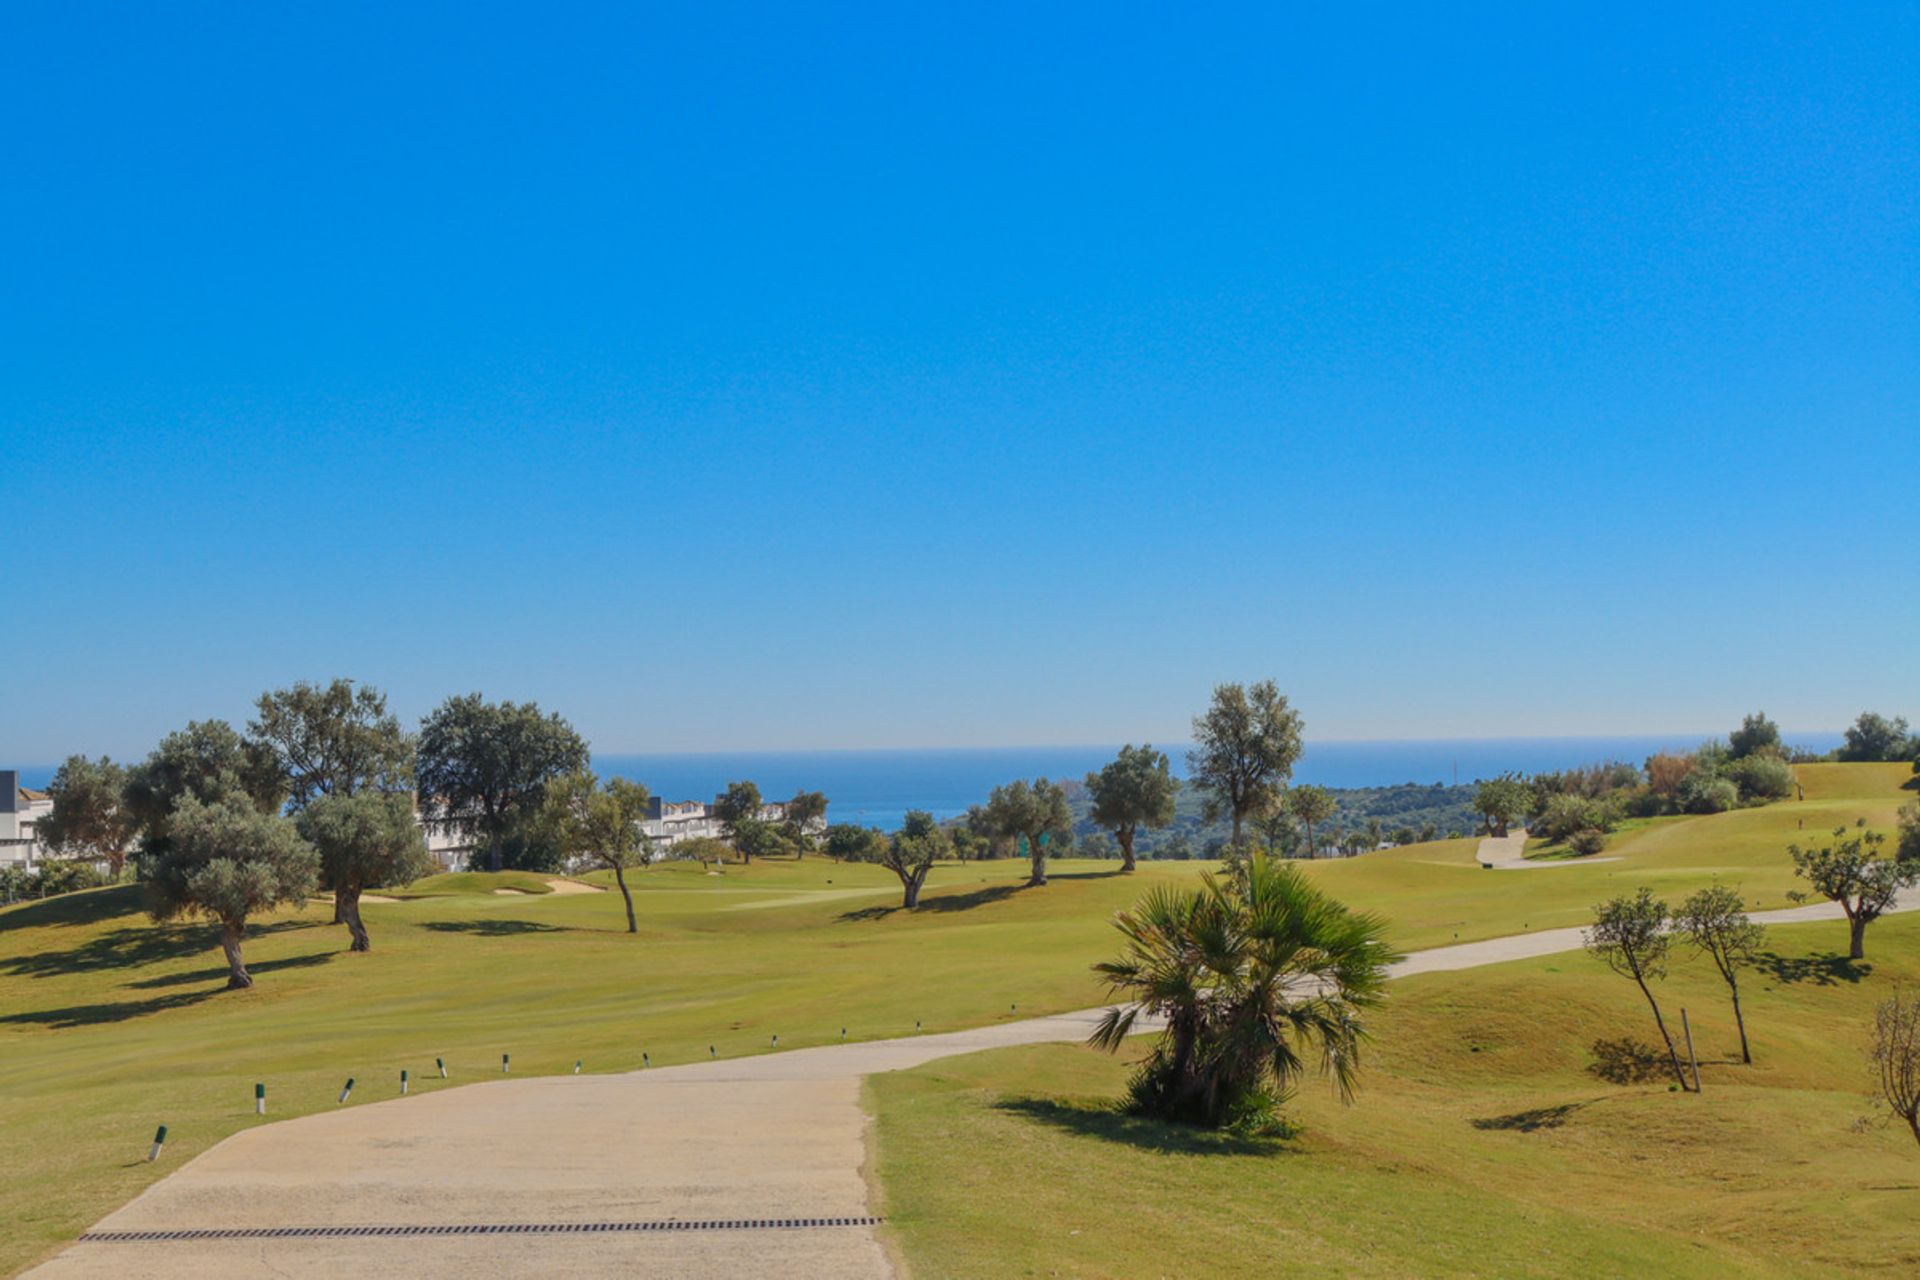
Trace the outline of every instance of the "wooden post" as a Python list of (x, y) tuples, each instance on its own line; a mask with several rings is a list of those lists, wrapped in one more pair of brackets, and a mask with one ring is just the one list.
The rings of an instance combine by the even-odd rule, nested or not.
[(1697, 1094), (1701, 1091), (1698, 1067), (1686, 1009), (1683, 1006), (1681, 1010), (1684, 1036), (1686, 1041), (1693, 1076), (1694, 1090)]

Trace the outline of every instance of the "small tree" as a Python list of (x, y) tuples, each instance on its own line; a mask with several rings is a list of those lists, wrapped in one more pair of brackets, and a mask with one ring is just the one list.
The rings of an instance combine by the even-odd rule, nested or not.
[(590, 770), (579, 770), (548, 781), (543, 817), (567, 860), (585, 859), (612, 871), (625, 906), (628, 933), (637, 933), (637, 919), (625, 870), (651, 861), (652, 843), (642, 827), (650, 797), (646, 786), (613, 776), (601, 783)]
[(843, 823), (828, 826), (825, 836), (825, 852), (835, 860), (845, 861), (879, 862), (874, 846), (885, 842), (886, 838), (882, 833), (860, 825)]
[(713, 812), (728, 840), (741, 854), (744, 861), (750, 863), (754, 852), (764, 848), (759, 832), (753, 828), (761, 822), (762, 798), (758, 786), (751, 781), (731, 781), (714, 803)]
[(814, 840), (813, 827), (815, 823), (823, 823), (828, 805), (828, 798), (822, 792), (801, 790), (785, 803), (784, 822), (789, 834), (789, 842), (796, 851), (796, 857), (803, 857), (812, 846)]
[(242, 943), (248, 917), (280, 905), (301, 903), (314, 888), (318, 860), (314, 849), (301, 838), (293, 823), (280, 815), (264, 813), (238, 793), (207, 803), (190, 793), (181, 798), (168, 818), (166, 843), (149, 858), (145, 868), (150, 916), (159, 923), (187, 915), (200, 915), (216, 923), (230, 971), (228, 989), (248, 988), (254, 983), (243, 962)]
[(1136, 870), (1135, 837), (1141, 826), (1151, 829), (1165, 826), (1173, 821), (1178, 784), (1171, 776), (1168, 755), (1154, 750), (1148, 743), (1136, 748), (1130, 744), (1122, 747), (1116, 758), (1097, 772), (1086, 774), (1085, 785), (1092, 800), (1091, 821), (1112, 832), (1121, 852), (1124, 872)]
[(903, 826), (890, 837), (863, 842), (856, 856), (885, 866), (896, 874), (903, 886), (903, 907), (910, 910), (917, 907), (922, 888), (934, 862), (949, 852), (948, 837), (928, 812), (915, 810), (905, 814)]
[(1010, 841), (1025, 839), (1031, 864), (1030, 886), (1043, 886), (1047, 883), (1046, 868), (1049, 840), (1071, 839), (1072, 818), (1064, 790), (1058, 784), (1045, 779), (1037, 779), (1030, 784), (1023, 780), (997, 787), (990, 795), (986, 811), (989, 821), (996, 832)]
[(1741, 727), (1729, 734), (1728, 744), (1730, 755), (1736, 759), (1762, 754), (1779, 755), (1782, 751), (1780, 728), (1761, 711), (1744, 717)]
[(363, 791), (351, 794), (340, 792), (314, 794), (295, 820), (300, 834), (317, 851), (320, 876), (334, 889), (338, 915), (350, 932), (352, 952), (370, 951), (370, 938), (360, 915), (360, 900), (364, 890), (412, 882), (435, 869), (408, 795)]
[(1920, 863), (1885, 858), (1879, 855), (1886, 838), (1880, 831), (1835, 828), (1832, 844), (1803, 848), (1796, 843), (1789, 846), (1797, 875), (1808, 881), (1813, 893), (1794, 891), (1788, 897), (1801, 902), (1815, 895), (1840, 904), (1850, 925), (1850, 959), (1864, 959), (1864, 937), (1867, 926), (1895, 903), (1901, 890), (1920, 881)]
[(1531, 811), (1533, 803), (1533, 791), (1524, 780), (1515, 775), (1507, 774), (1498, 778), (1481, 781), (1476, 788), (1475, 808), (1484, 815), (1489, 833), (1496, 837), (1507, 837), (1511, 823)]
[(1301, 754), (1303, 721), (1270, 679), (1250, 686), (1222, 684), (1215, 687), (1209, 710), (1193, 720), (1194, 747), (1187, 755), (1190, 781), (1205, 797), (1205, 814), (1209, 823), (1227, 815), (1231, 822), (1231, 844), (1241, 848), (1243, 824), (1248, 817), (1269, 810), (1280, 797)]
[(1710, 957), (1728, 986), (1740, 1040), (1742, 1061), (1751, 1064), (1752, 1058), (1740, 1003), (1738, 969), (1752, 963), (1765, 936), (1765, 928), (1753, 922), (1747, 914), (1742, 896), (1735, 890), (1717, 884), (1694, 893), (1683, 902), (1674, 916), (1675, 929), (1695, 948)]
[(62, 764), (47, 787), (54, 809), (36, 825), (36, 837), (46, 847), (63, 857), (106, 861), (117, 879), (124, 867), (128, 851), (139, 830), (139, 821), (125, 801), (127, 770), (104, 755), (97, 760), (74, 754)]
[(1649, 1004), (1666, 1047), (1675, 1077), (1682, 1089), (1691, 1089), (1678, 1057), (1677, 1050), (1648, 982), (1665, 976), (1671, 942), (1667, 929), (1669, 910), (1665, 903), (1653, 897), (1651, 888), (1641, 887), (1633, 897), (1620, 896), (1596, 906), (1594, 924), (1583, 934), (1585, 948), (1615, 972), (1634, 979)]
[(1286, 794), (1285, 804), (1288, 810), (1305, 828), (1309, 858), (1317, 856), (1314, 834), (1316, 825), (1332, 819), (1338, 811), (1338, 804), (1332, 793), (1325, 788), (1309, 784), (1291, 788)]
[(1920, 1000), (1909, 997), (1897, 986), (1892, 995), (1876, 1007), (1874, 1040), (1870, 1055), (1877, 1072), (1881, 1098), (1893, 1114), (1905, 1122), (1916, 1141), (1920, 1143)]

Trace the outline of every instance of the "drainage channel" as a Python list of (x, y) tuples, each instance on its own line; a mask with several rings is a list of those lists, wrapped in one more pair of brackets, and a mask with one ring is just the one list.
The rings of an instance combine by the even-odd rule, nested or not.
[(505, 1235), (550, 1235), (761, 1230), (790, 1230), (878, 1226), (884, 1221), (878, 1216), (757, 1219), (691, 1220), (676, 1219), (620, 1222), (369, 1225), (229, 1228), (90, 1232), (78, 1237), (81, 1243), (133, 1243), (228, 1240), (382, 1238)]

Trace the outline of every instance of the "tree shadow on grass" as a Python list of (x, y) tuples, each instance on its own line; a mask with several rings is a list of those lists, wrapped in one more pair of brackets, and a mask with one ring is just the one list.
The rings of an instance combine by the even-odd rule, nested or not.
[[(215, 945), (216, 934), (209, 925), (194, 923), (126, 926), (101, 933), (74, 947), (26, 954), (0, 961), (0, 972), (21, 976), (50, 977), (104, 969), (135, 967), (198, 955)], [(310, 921), (289, 920), (247, 929), (248, 940), (292, 930), (321, 927)]]
[[(1003, 883), (958, 893), (941, 893), (923, 897), (914, 914), (933, 914), (963, 911), (1011, 898), (1025, 887), (1024, 883), (1016, 884)], [(902, 906), (874, 906), (844, 912), (837, 918), (842, 921), (879, 920), (907, 909)]]
[(464, 933), (487, 937), (502, 937), (541, 933), (573, 932), (572, 928), (534, 921), (513, 919), (478, 919), (457, 921), (427, 921), (423, 927), (429, 930), (446, 933)]
[(1809, 983), (1820, 986), (1834, 986), (1843, 981), (1856, 985), (1872, 973), (1872, 964), (1863, 961), (1855, 962), (1835, 952), (1823, 952), (1812, 955), (1789, 957), (1770, 951), (1757, 955), (1755, 962), (1758, 969), (1780, 983), (1787, 984)]
[(1067, 1132), (1163, 1154), (1285, 1155), (1293, 1151), (1281, 1138), (1250, 1138), (1126, 1114), (1109, 1103), (1079, 1102), (1037, 1097), (1006, 1098), (994, 1104), (996, 1109)]
[[(132, 989), (151, 989), (187, 985), (200, 982), (226, 981), (230, 970), (222, 964), (217, 966), (155, 977), (125, 984)], [(249, 973), (257, 974), (313, 967), (331, 962), (337, 953), (333, 952), (318, 952), (304, 955), (247, 963)]]
[(1536, 1108), (1493, 1117), (1476, 1118), (1469, 1121), (1474, 1128), (1485, 1131), (1504, 1131), (1528, 1133), (1561, 1127), (1578, 1111), (1593, 1104), (1594, 1098), (1583, 1101)]

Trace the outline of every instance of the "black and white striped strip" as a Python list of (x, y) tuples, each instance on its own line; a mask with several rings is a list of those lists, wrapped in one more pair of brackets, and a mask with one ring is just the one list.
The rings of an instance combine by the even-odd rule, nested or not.
[(816, 1229), (878, 1226), (883, 1220), (877, 1216), (701, 1220), (676, 1219), (620, 1222), (505, 1223), (309, 1226), (289, 1227), (197, 1228), (170, 1230), (88, 1232), (79, 1238), (82, 1243), (133, 1243), (275, 1239), (334, 1239), (376, 1237), (391, 1238), (493, 1235), (559, 1235), (614, 1233)]

